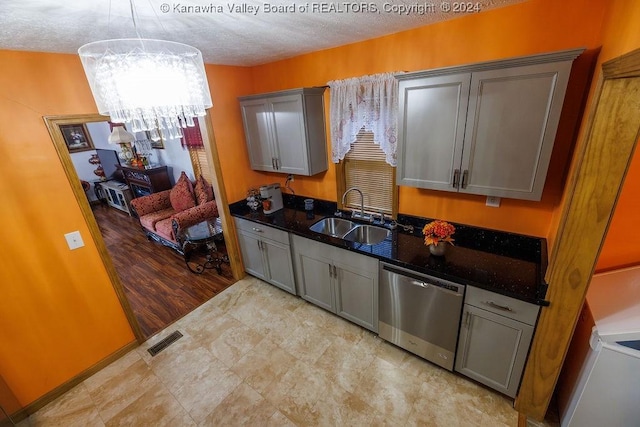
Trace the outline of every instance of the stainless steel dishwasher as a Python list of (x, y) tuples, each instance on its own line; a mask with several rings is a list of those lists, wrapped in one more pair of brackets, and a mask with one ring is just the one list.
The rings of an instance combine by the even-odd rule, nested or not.
[(379, 300), (379, 336), (384, 339), (451, 371), (453, 367), (462, 310), (465, 286), (445, 280), (418, 273), (390, 264), (380, 263)]

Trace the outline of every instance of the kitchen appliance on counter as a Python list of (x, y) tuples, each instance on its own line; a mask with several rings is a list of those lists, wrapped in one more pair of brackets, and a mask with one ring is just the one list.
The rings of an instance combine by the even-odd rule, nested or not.
[(445, 280), (422, 274), (386, 263), (380, 263), (379, 300), (379, 336), (384, 339), (434, 363), (450, 371), (453, 370), (458, 335), (465, 291), (465, 286)]
[(283, 202), (281, 189), (279, 183), (275, 183), (267, 185), (260, 187), (260, 196), (263, 201), (264, 214), (270, 214), (279, 210), (283, 208)]

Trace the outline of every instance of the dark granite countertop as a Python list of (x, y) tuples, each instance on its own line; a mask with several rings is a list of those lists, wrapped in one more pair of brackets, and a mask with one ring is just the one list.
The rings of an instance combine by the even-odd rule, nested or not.
[(543, 279), (547, 264), (546, 239), (474, 227), (453, 223), (456, 229), (454, 246), (448, 246), (446, 254), (440, 257), (430, 255), (428, 248), (423, 244), (422, 227), (432, 219), (403, 215), (398, 216), (398, 223), (414, 226), (414, 232), (408, 232), (399, 227), (392, 231), (392, 238), (375, 245), (368, 245), (347, 241), (311, 231), (308, 227), (326, 216), (333, 216), (336, 210), (336, 202), (316, 200), (313, 213), (304, 212), (304, 197), (283, 194), (285, 208), (266, 216), (262, 211), (252, 212), (243, 200), (230, 205), (231, 215), (267, 225), (324, 243), (378, 258), (383, 261), (416, 271), (467, 285), (475, 286), (535, 304), (546, 305), (545, 297), (547, 286)]

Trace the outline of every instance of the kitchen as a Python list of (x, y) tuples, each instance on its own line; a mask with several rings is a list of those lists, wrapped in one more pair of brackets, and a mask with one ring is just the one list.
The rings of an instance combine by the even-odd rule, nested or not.
[[(509, 220), (511, 219), (516, 226), (521, 229), (530, 225), (522, 216), (518, 215), (514, 215), (512, 218), (500, 218), (505, 220), (498, 226), (490, 227), (486, 228), (495, 228), (505, 230), (505, 224), (508, 228)], [(589, 69), (590, 65), (589, 64), (593, 59), (593, 57), (589, 58), (589, 55), (586, 55), (575, 62), (586, 68), (580, 70), (579, 66), (577, 72), (575, 66), (573, 71), (574, 75), (585, 77), (590, 73), (584, 69)], [(450, 216), (441, 215), (430, 217), (433, 218), (444, 218), (448, 220), (453, 216), (458, 216), (468, 214), (473, 214), (473, 210), (464, 210), (459, 209), (454, 211), (446, 211)], [(446, 194), (439, 196), (435, 196), (429, 201), (434, 200), (430, 205), (434, 205), (438, 206), (443, 204), (442, 198), (448, 198)], [(484, 221), (485, 223), (491, 221), (491, 218), (485, 217), (487, 216), (477, 215), (482, 218), (474, 218), (474, 224)], [(575, 80), (575, 76), (571, 75), (573, 76), (572, 84), (570, 90), (575, 90), (574, 95), (582, 93), (576, 86)], [(582, 103), (582, 101), (573, 100), (568, 96), (569, 100), (568, 103), (573, 106), (578, 105)], [(430, 196), (431, 194), (424, 192), (418, 192), (414, 193), (411, 193), (421, 197)], [(413, 203), (406, 209), (408, 210), (412, 209), (416, 211), (421, 210), (417, 206), (417, 204)], [(401, 194), (406, 193), (412, 190), (405, 187), (401, 187)], [(572, 133), (566, 129), (562, 130), (562, 128), (559, 132), (566, 135)], [(477, 203), (474, 207), (476, 214), (481, 209)], [(333, 196), (331, 199), (340, 199), (341, 194), (342, 193), (338, 192), (337, 196)], [(401, 196), (400, 207), (400, 212), (403, 212), (402, 203), (403, 196)], [(568, 126), (568, 129), (571, 129), (571, 127), (576, 125), (576, 122), (574, 122)], [(545, 194), (548, 198), (549, 187), (548, 186)], [(425, 208), (426, 204), (421, 206), (422, 211), (429, 208)], [(508, 200), (507, 204), (510, 208), (514, 205), (509, 206), (512, 200)], [(564, 146), (564, 151), (568, 152), (571, 150)], [(554, 183), (559, 185), (563, 185), (562, 181)], [(551, 172), (548, 178), (553, 179), (553, 175)], [(534, 223), (536, 218), (532, 216), (532, 223)], [(543, 200), (540, 204), (546, 202), (543, 195)], [(296, 189), (297, 193), (301, 193), (300, 192), (297, 187)], [(545, 235), (545, 233), (537, 233), (535, 234)], [(311, 194), (309, 193), (303, 193), (306, 196)], [(574, 116), (573, 119), (580, 120)], [(531, 204), (528, 206), (535, 206), (537, 205)], [(564, 123), (567, 127), (566, 119)], [(268, 179), (276, 176), (272, 175)], [(559, 167), (556, 163), (555, 168)], [(486, 212), (486, 210), (483, 210), (482, 213)], [(474, 199), (469, 198), (470, 201)], [(563, 124), (561, 123), (561, 129)], [(515, 203), (518, 204), (517, 200)], [(580, 99), (580, 96), (577, 98)], [(447, 202), (450, 200), (446, 200)], [(499, 215), (500, 213), (496, 214)]]
[[(397, 207), (377, 203), (377, 187), (345, 177), (344, 190), (335, 203), (294, 194), (294, 174), (313, 176), (328, 170), (325, 128), (331, 128), (332, 162), (347, 161), (349, 150), (359, 151), (361, 127), (374, 133), (370, 150), (385, 150), (387, 164), (398, 158), (397, 179), (400, 185), (484, 195), (500, 201), (499, 197), (540, 200), (572, 63), (584, 51), (580, 49), (506, 60), (395, 75), (386, 74), (331, 82), (330, 125), (325, 126), (323, 99), (325, 88), (308, 88), (239, 97), (251, 167), (255, 170), (288, 173), (285, 186), (290, 193), (283, 196), (279, 183), (266, 186), (231, 206), (246, 272), (343, 317), (448, 370), (460, 372), (511, 397), (516, 396), (540, 308), (547, 306), (545, 276), (547, 259), (546, 241), (528, 236), (438, 221), (397, 213)], [(475, 154), (460, 167), (457, 161), (467, 151)], [(444, 227), (440, 234), (427, 235), (428, 227)], [(397, 132), (399, 145), (385, 144), (388, 134), (394, 140)], [(456, 156), (455, 162), (438, 169), (438, 164)], [(374, 181), (375, 171), (369, 171), (365, 179)], [(504, 129), (497, 129), (493, 122), (501, 122)], [(521, 148), (510, 153), (513, 144)]]
[[(443, 23), (404, 34), (318, 53), (302, 58), (248, 68), (207, 66), (216, 103), (212, 121), (229, 201), (244, 199), (247, 188), (282, 180), (277, 174), (251, 171), (243, 136), (237, 96), (324, 84), (330, 80), (388, 71), (421, 70), (586, 46), (590, 50), (603, 46), (598, 60), (609, 60), (632, 50), (638, 45), (630, 35), (636, 13), (632, 4), (623, 2), (595, 7), (577, 1), (560, 4), (554, 2), (530, 1), (513, 7)], [(403, 186), (399, 196), (399, 211), (405, 214), (431, 218), (445, 218), (452, 222), (546, 238), (551, 242), (555, 240), (560, 219), (560, 207), (567, 166), (572, 150), (572, 141), (580, 124), (568, 117), (559, 131), (563, 144), (555, 145), (558, 151), (553, 156), (542, 202), (504, 201), (499, 209), (485, 207), (485, 197), (437, 193)], [(69, 74), (79, 81), (84, 79), (74, 60), (58, 56), (6, 54), (7, 64), (16, 64), (5, 73), (31, 100), (35, 110), (55, 113), (95, 111), (89, 95), (67, 81)], [(8, 206), (22, 206), (29, 216), (29, 206), (48, 207), (53, 201), (46, 196), (66, 183), (60, 168), (50, 166), (59, 162), (54, 152), (43, 152), (40, 142), (48, 140), (40, 115), (27, 112), (16, 114), (12, 103), (3, 116), (12, 120), (10, 128), (33, 137), (33, 142), (16, 143), (11, 159), (18, 155), (19, 165), (30, 164), (31, 168), (13, 169), (8, 162), (3, 168), (10, 177), (4, 182), (23, 182), (45, 190), (37, 193), (29, 204), (14, 202)], [(117, 350), (131, 340), (131, 334), (115, 309), (109, 320), (110, 339), (84, 358), (94, 362), (72, 359), (64, 369), (49, 368), (46, 361), (14, 361), (17, 381), (31, 384), (22, 393), (26, 401), (31, 401), (77, 372)], [(334, 167), (318, 177), (300, 177), (295, 180), (295, 192), (320, 200), (337, 200)], [(610, 258), (609, 267), (616, 262), (633, 263), (635, 254), (626, 247), (630, 259), (619, 253), (635, 232), (632, 219), (622, 219), (616, 233), (622, 236), (602, 253)], [(69, 208), (69, 214), (51, 227), (52, 237), (72, 229), (82, 219), (72, 194), (63, 193), (56, 196), (55, 204)], [(53, 295), (55, 304), (63, 308), (74, 325), (96, 316), (95, 310), (82, 304), (73, 305)], [(9, 238), (34, 256), (43, 271), (53, 268), (50, 248), (33, 247), (16, 238)], [(57, 110), (51, 108), (48, 101), (25, 81), (27, 77), (36, 80), (53, 82), (50, 96), (64, 100)], [(50, 385), (19, 379), (31, 377), (22, 366), (28, 364), (56, 373)], [(17, 324), (33, 324), (36, 330), (46, 329), (47, 319), (33, 313), (33, 322), (16, 313), (18, 321), (7, 320), (12, 331)], [(87, 272), (69, 269), (64, 279), (54, 283), (66, 289), (75, 286)], [(101, 271), (98, 256), (93, 252), (73, 255), (82, 258), (78, 264), (93, 266), (95, 271)], [(97, 274), (94, 287), (112, 291), (106, 274)], [(80, 327), (77, 335), (92, 342), (94, 333)], [(586, 66), (577, 75), (578, 80), (587, 81), (590, 67)], [(19, 266), (24, 264), (23, 258), (10, 256), (9, 260)], [(76, 91), (80, 96), (72, 100), (61, 95)], [(118, 304), (107, 296), (104, 300), (107, 307)], [(36, 69), (28, 64), (36, 62), (47, 66)], [(633, 210), (631, 201), (618, 204)], [(50, 72), (44, 80), (40, 70), (45, 68)], [(541, 21), (545, 23), (545, 34), (540, 34)], [(587, 103), (586, 99), (578, 97), (576, 104)], [(632, 169), (627, 180), (637, 177)], [(124, 326), (114, 327), (114, 319)], [(48, 351), (57, 354), (52, 345)], [(22, 271), (30, 271), (26, 264)]]

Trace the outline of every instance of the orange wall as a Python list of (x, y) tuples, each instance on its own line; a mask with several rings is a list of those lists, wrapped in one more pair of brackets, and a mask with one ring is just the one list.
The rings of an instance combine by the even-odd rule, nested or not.
[[(134, 337), (92, 240), (43, 120), (44, 115), (96, 113), (96, 108), (78, 57), (71, 55), (0, 51), (0, 193), (4, 197), (0, 212), (0, 238), (3, 243), (0, 255), (0, 289), (3, 303), (0, 315), (0, 373), (23, 405), (27, 405), (133, 341)], [(239, 167), (249, 170), (236, 97), (251, 87), (249, 69), (237, 67), (206, 66), (215, 104), (211, 112), (224, 172)], [(75, 229), (81, 232), (86, 247), (72, 251), (67, 248), (63, 235)], [(238, 184), (227, 180), (232, 190)]]
[[(324, 85), (331, 80), (384, 72), (421, 70), (581, 47), (596, 48), (600, 45), (601, 24), (604, 14), (604, 1), (596, 4), (588, 0), (575, 0), (559, 2), (554, 0), (533, 0), (516, 5), (452, 20), (363, 42), (317, 52), (253, 68), (254, 93), (259, 93), (303, 86)], [(486, 207), (484, 197), (401, 187), (399, 205), (401, 213), (440, 218), (463, 223), (539, 236), (546, 236), (553, 213), (562, 192), (566, 165), (573, 143), (578, 116), (569, 108), (563, 115), (545, 191), (541, 202), (529, 202), (503, 199), (499, 209)], [(297, 193), (336, 201), (335, 168), (331, 165), (329, 171), (316, 177), (297, 177), (293, 185)], [(574, 66), (572, 104), (580, 105), (588, 75), (588, 61), (580, 60), (578, 70)], [(247, 171), (237, 170), (233, 179), (247, 184), (262, 183), (275, 179), (281, 182), (285, 179), (277, 175), (261, 174), (262, 180), (247, 182), (242, 175)]]
[[(0, 287), (2, 294), (2, 308), (0, 312), (0, 372), (21, 403), (26, 405), (131, 342), (134, 338), (96, 249), (41, 116), (57, 114), (95, 113), (95, 107), (77, 56), (0, 51), (0, 191), (3, 201), (0, 211), (0, 239), (3, 243), (0, 258)], [(86, 246), (73, 251), (68, 250), (63, 234), (79, 229)]]
[[(640, 263), (640, 228), (637, 221), (640, 216), (640, 149), (636, 150), (622, 190), (596, 269), (600, 271)], [(640, 20), (640, 3), (636, 0), (616, 0), (609, 9), (605, 22), (601, 60), (605, 61), (640, 48), (640, 32), (637, 27)]]

